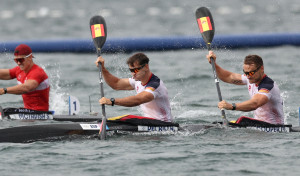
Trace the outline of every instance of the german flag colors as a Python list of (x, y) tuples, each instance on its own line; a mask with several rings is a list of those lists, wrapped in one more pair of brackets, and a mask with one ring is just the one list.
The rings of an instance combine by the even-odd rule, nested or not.
[(155, 88), (151, 87), (146, 87), (146, 89), (148, 89), (152, 91), (155, 91)]
[(202, 33), (206, 31), (212, 30), (212, 27), (211, 22), (209, 17), (208, 16), (206, 17), (202, 17), (197, 19), (197, 20), (201, 34)]
[(260, 89), (259, 92), (262, 93), (269, 93), (269, 90), (267, 89)]
[(92, 37), (92, 38), (101, 37), (105, 36), (105, 33), (103, 24), (93, 24), (95, 25), (91, 25)]

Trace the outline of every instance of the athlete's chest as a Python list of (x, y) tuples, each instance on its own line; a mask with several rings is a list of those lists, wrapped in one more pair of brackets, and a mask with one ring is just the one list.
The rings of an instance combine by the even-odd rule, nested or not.
[(248, 84), (248, 91), (251, 96), (252, 96), (258, 93), (258, 86), (254, 84)]
[(139, 93), (143, 91), (144, 91), (146, 86), (144, 86), (139, 82), (135, 85), (135, 89), (137, 93)]

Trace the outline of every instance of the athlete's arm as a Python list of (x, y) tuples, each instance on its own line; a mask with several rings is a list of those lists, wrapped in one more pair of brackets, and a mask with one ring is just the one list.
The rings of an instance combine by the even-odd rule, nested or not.
[(209, 62), (210, 63), (211, 63), (210, 58), (212, 57), (215, 61), (216, 72), (218, 77), (218, 78), (227, 83), (235, 84), (240, 85), (244, 85), (244, 83), (242, 81), (242, 75), (237, 73), (234, 73), (224, 69), (217, 64), (216, 61), (216, 56), (213, 51), (209, 51), (209, 54), (206, 56)]
[(0, 79), (3, 80), (7, 80), (11, 79), (10, 72), (9, 74), (9, 69), (0, 69)]
[(216, 70), (218, 78), (219, 78), (223, 81), (227, 83), (229, 83), (239, 85), (244, 85), (244, 83), (242, 81), (242, 75), (240, 74), (231, 72), (226, 70), (222, 68), (217, 64), (215, 64), (216, 68)]
[(128, 78), (125, 78), (121, 79), (113, 75), (105, 68), (104, 64), (104, 60), (100, 55), (95, 62), (96, 65), (98, 66), (99, 61), (101, 63), (102, 73), (105, 81), (109, 86), (115, 90), (132, 90), (135, 88), (131, 86), (131, 85)]
[(236, 107), (237, 105), (236, 110), (243, 111), (251, 111), (255, 110), (260, 107), (267, 103), (269, 100), (267, 96), (262, 94), (256, 94), (249, 100), (245, 101), (241, 103), (237, 103), (236, 105)]
[(118, 78), (111, 74), (107, 69), (103, 69), (102, 71), (105, 82), (113, 89), (116, 90), (134, 90), (134, 86), (133, 88), (129, 81), (129, 78)]
[(30, 92), (34, 90), (38, 87), (39, 83), (35, 80), (34, 80), (28, 79), (30, 80), (25, 80), (27, 81), (23, 84), (21, 84), (11, 87), (7, 87), (7, 93), (12, 94), (24, 94)]
[[(123, 98), (115, 98), (115, 105), (123, 106), (127, 107), (131, 107), (138, 106), (138, 105), (152, 101), (154, 99), (154, 95), (153, 94), (146, 91), (144, 91), (136, 95)], [(101, 104), (105, 104), (110, 105), (113, 103), (110, 100), (110, 99), (104, 97), (99, 100), (100, 105)]]
[[(269, 100), (267, 96), (262, 94), (255, 94), (251, 99), (240, 103), (236, 103), (236, 110), (248, 112), (248, 111), (252, 111), (255, 110), (260, 107), (267, 103)], [(219, 102), (218, 106), (221, 110), (223, 108), (228, 110), (232, 110), (233, 108), (232, 104), (229, 103), (223, 100), (224, 101)]]

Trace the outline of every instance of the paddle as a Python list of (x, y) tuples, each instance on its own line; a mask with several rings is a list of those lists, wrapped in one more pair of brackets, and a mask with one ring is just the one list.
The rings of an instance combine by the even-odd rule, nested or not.
[[(211, 49), (211, 43), (213, 39), (215, 30), (213, 19), (211, 14), (209, 10), (205, 7), (201, 7), (197, 9), (195, 14), (196, 16), (196, 18), (202, 37), (206, 44), (208, 51), (212, 50)], [(219, 101), (222, 101), (222, 97), (221, 92), (219, 85), (219, 80), (216, 73), (215, 62), (213, 58), (211, 57), (210, 59), (214, 76), (217, 90), (219, 99)], [(224, 109), (222, 109), (221, 112), (222, 117), (223, 121), (223, 125), (228, 126), (229, 123), (226, 117)]]
[(0, 119), (1, 121), (4, 117), (4, 114), (2, 106), (0, 106)]
[[(106, 24), (104, 18), (101, 16), (93, 16), (90, 20), (90, 27), (93, 40), (95, 48), (96, 48), (98, 57), (101, 55), (101, 49), (104, 44), (106, 40), (107, 35)], [(105, 106), (103, 103), (102, 108), (102, 116), (103, 114), (102, 121), (100, 127), (99, 135), (99, 139), (103, 140), (106, 139), (106, 119)], [(102, 70), (101, 64), (99, 61), (99, 74), (100, 86), (101, 98), (104, 97), (103, 85)]]

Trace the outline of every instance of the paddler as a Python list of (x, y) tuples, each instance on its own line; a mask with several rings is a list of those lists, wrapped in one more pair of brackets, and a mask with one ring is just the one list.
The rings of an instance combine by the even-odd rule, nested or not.
[[(245, 57), (243, 67), (243, 74), (234, 73), (226, 70), (222, 68), (217, 64), (215, 64), (218, 77), (224, 82), (239, 85), (247, 85), (248, 91), (250, 95), (250, 99), (246, 101), (237, 103), (230, 103), (224, 100), (218, 103), (218, 107), (221, 109), (234, 110), (249, 112), (247, 111), (254, 111), (254, 119), (260, 120), (266, 122), (273, 124), (284, 124), (283, 101), (281, 96), (280, 91), (276, 83), (269, 77), (264, 73), (264, 66), (263, 61), (261, 57), (257, 55), (249, 55)], [(213, 51), (209, 51), (209, 54), (206, 56), (209, 62), (211, 57), (216, 61), (216, 56)]]
[(0, 69), (0, 80), (6, 80), (17, 79), (18, 84), (12, 87), (8, 87), (0, 88), (0, 95), (9, 94), (22, 95), (24, 106), (24, 108), (32, 110), (43, 111), (49, 111), (49, 96), (50, 86), (48, 77), (44, 70), (33, 62), (34, 57), (31, 49), (28, 45), (24, 44), (20, 44), (15, 48), (14, 53), (14, 60), (17, 66), (11, 69)]
[(101, 62), (103, 76), (106, 82), (109, 86), (115, 90), (136, 90), (137, 94), (133, 96), (130, 96), (122, 98), (108, 98), (104, 97), (99, 100), (99, 103), (113, 106), (116, 105), (128, 107), (140, 106), (143, 112), (145, 117), (151, 117), (162, 121), (169, 122), (173, 121), (170, 104), (168, 96), (168, 92), (162, 80), (155, 75), (150, 71), (149, 64), (149, 58), (145, 54), (141, 53), (137, 53), (132, 56), (128, 58), (127, 63), (132, 76), (131, 78), (119, 78), (113, 75), (106, 69), (104, 65), (104, 60), (102, 56), (98, 57), (95, 63), (98, 67), (98, 62)]

